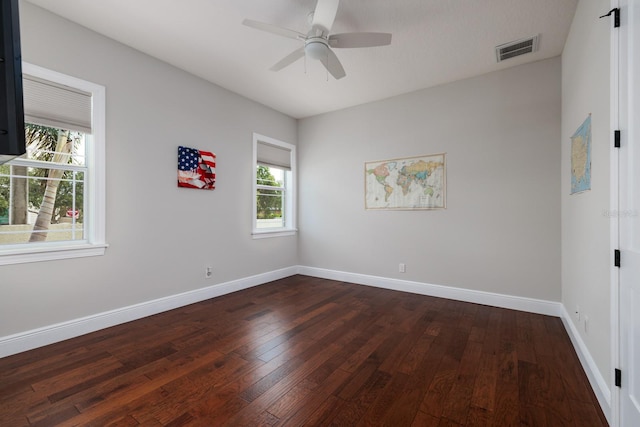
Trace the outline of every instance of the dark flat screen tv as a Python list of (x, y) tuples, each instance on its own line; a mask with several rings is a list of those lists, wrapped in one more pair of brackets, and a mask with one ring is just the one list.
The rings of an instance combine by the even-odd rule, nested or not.
[(0, 0), (0, 21), (1, 25), (0, 40), (0, 165), (26, 152), (25, 142), (24, 119), (23, 92), (19, 21), (18, 6), (19, 0)]

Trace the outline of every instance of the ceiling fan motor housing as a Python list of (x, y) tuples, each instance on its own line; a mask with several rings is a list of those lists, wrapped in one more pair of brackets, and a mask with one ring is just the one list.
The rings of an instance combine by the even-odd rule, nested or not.
[(328, 43), (325, 38), (318, 37), (314, 37), (306, 40), (305, 45), (305, 52), (308, 57), (319, 60), (322, 59), (327, 58), (328, 54)]

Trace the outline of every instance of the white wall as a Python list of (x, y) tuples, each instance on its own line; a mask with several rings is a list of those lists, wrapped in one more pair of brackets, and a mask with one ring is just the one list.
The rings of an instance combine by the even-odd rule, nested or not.
[[(299, 248), (301, 265), (560, 302), (560, 107), (560, 58), (554, 58), (303, 120), (299, 123), (300, 231)], [(447, 209), (436, 211), (365, 211), (364, 206), (364, 162), (447, 152)], [(398, 273), (398, 263), (407, 263), (406, 274)]]
[[(106, 86), (107, 106), (107, 241), (110, 246), (105, 256), (89, 258), (0, 267), (0, 337), (97, 313), (297, 264), (297, 241), (295, 237), (255, 240), (251, 239), (251, 186), (252, 132), (258, 132), (293, 144), (297, 143), (297, 126), (295, 120), (220, 88), (47, 12), (27, 2), (21, 2), (22, 51), (25, 61)], [(217, 154), (217, 189), (211, 192), (177, 188), (177, 145), (210, 150)], [(209, 265), (214, 267), (214, 278), (204, 280), (204, 269)]]
[[(610, 357), (610, 270), (611, 266), (610, 235), (610, 220), (608, 216), (610, 189), (609, 168), (610, 136), (610, 91), (609, 87), (610, 19), (598, 19), (607, 9), (605, 2), (593, 0), (581, 0), (578, 5), (562, 57), (562, 173), (561, 177), (562, 199), (562, 303), (571, 315), (571, 319), (605, 380), (610, 385), (611, 362)], [(591, 191), (570, 196), (570, 138), (590, 113), (592, 114), (592, 166)], [(583, 317), (580, 323), (574, 313), (579, 304)], [(589, 318), (588, 334), (584, 327), (584, 316)]]

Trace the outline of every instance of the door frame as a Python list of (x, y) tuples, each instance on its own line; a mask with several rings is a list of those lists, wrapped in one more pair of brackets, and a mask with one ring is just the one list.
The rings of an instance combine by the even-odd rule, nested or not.
[[(621, 70), (620, 63), (620, 32), (613, 27), (613, 19), (611, 19), (610, 64), (610, 192), (610, 252), (611, 256), (610, 265), (610, 295), (611, 355), (611, 368), (609, 373), (611, 393), (610, 408), (610, 420), (612, 427), (620, 426), (620, 388), (615, 385), (615, 369), (620, 366), (620, 325), (621, 319), (619, 314), (620, 300), (620, 281), (619, 268), (614, 265), (614, 251), (620, 247), (619, 207), (620, 209), (619, 164), (620, 158), (619, 149), (614, 147), (614, 131), (620, 129), (620, 74)], [(610, 0), (612, 9), (620, 7), (619, 0)]]

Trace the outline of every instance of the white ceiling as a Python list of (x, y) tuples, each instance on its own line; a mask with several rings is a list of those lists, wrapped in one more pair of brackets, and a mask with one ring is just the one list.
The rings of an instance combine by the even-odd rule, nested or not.
[[(335, 80), (315, 61), (300, 60), (279, 72), (268, 71), (270, 67), (303, 43), (263, 32), (241, 25), (244, 18), (275, 24), (304, 33), (308, 31), (307, 16), (315, 7), (315, 0), (28, 0), (43, 8), (216, 84), (295, 118), (301, 118), (336, 110), (559, 55), (562, 51), (578, 0), (341, 0), (332, 32), (388, 32), (394, 35), (390, 46), (361, 49), (335, 49), (347, 73), (346, 78)], [(495, 57), (495, 46), (540, 33), (539, 51), (497, 64)]]

